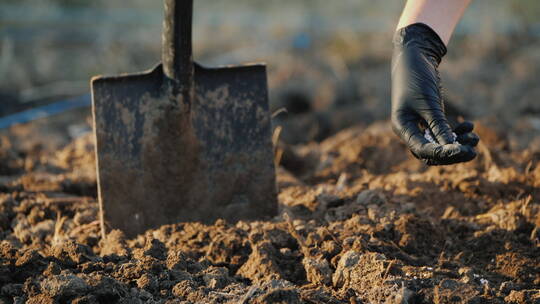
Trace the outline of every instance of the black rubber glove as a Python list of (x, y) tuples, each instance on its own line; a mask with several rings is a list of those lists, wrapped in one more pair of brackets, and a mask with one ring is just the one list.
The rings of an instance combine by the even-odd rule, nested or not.
[[(440, 83), (438, 68), (442, 58), (446, 53), (446, 47), (438, 35), (427, 25), (420, 23), (415, 23), (397, 31), (394, 37), (394, 52), (392, 60), (392, 110), (391, 119), (394, 132), (405, 142), (415, 157), (419, 158), (429, 165), (446, 165), (470, 161), (476, 157), (476, 152), (474, 148), (478, 142), (478, 136), (472, 133), (473, 123), (460, 124), (453, 132), (445, 116)], [(428, 128), (433, 135), (434, 142), (430, 142), (424, 135), (424, 128)]]

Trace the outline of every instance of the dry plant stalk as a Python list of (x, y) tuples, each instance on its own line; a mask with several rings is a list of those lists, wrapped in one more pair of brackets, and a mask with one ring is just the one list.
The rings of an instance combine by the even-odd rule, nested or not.
[(85, 230), (93, 228), (94, 226), (98, 226), (100, 225), (100, 221), (99, 220), (95, 220), (95, 221), (79, 226), (71, 231), (70, 236), (72, 237), (76, 235), (81, 232), (85, 231)]
[(272, 112), (272, 116), (271, 114), (272, 119), (283, 113), (288, 113), (287, 109), (285, 107), (281, 107), (283, 108), (280, 108), (273, 113)]
[(387, 278), (392, 267), (395, 263), (395, 260), (391, 260), (386, 269), (383, 275), (382, 279), (386, 281)]
[(62, 228), (67, 218), (66, 216), (61, 216), (60, 211), (57, 215), (57, 221), (56, 219), (54, 234), (51, 242), (51, 246), (54, 247), (62, 243), (62, 239), (64, 238), (64, 234), (62, 230)]
[(521, 214), (524, 216), (530, 217), (531, 216), (530, 211), (532, 211), (528, 208), (530, 204), (532, 201), (532, 195), (529, 194), (526, 198), (523, 199), (524, 203), (521, 208)]
[(284, 213), (284, 215), (283, 216), (288, 225), (288, 229), (292, 236), (297, 240), (299, 244), (303, 254), (307, 257), (312, 257), (309, 250), (308, 246), (306, 245), (304, 240), (302, 236), (300, 236), (296, 230), (292, 221), (288, 214), (289, 213)]
[(282, 131), (282, 127), (281, 126), (277, 126), (274, 131), (272, 137), (272, 141), (274, 149), (274, 164), (276, 168), (279, 167), (279, 164), (281, 161), (284, 150), (278, 147), (279, 139), (280, 136)]

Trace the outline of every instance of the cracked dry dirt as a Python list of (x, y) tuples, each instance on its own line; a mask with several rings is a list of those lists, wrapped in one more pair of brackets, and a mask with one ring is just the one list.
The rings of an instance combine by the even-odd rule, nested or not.
[(35, 146), (19, 147), (9, 135), (1, 138), (0, 169), (0, 303), (222, 303), (540, 303), (540, 149), (511, 150), (507, 138), (484, 127), (478, 127), (482, 142), (478, 159), (470, 163), (449, 167), (425, 167), (408, 155), (384, 122), (367, 127), (347, 129), (319, 143), (283, 148), (282, 166), (278, 171), (280, 216), (264, 221), (230, 223), (218, 221), (212, 225), (185, 223), (164, 226), (133, 239), (126, 239), (120, 231), (113, 231), (103, 240), (99, 238), (92, 136), (86, 135), (59, 149)]

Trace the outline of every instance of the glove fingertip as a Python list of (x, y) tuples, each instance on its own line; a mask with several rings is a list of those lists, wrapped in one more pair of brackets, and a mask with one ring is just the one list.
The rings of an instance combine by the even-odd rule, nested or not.
[(460, 135), (471, 132), (474, 128), (474, 123), (469, 121), (464, 121), (454, 128), (454, 132), (458, 135)]
[(472, 160), (476, 158), (477, 154), (476, 150), (472, 147), (468, 145), (460, 145), (460, 152), (456, 156), (454, 159), (454, 163), (458, 163), (467, 162)]
[(464, 155), (464, 160), (465, 162), (473, 160), (475, 157), (476, 159), (477, 154), (476, 150), (472, 147), (467, 145), (461, 145), (466, 149)]
[(466, 133), (464, 134), (458, 135), (456, 139), (457, 142), (463, 145), (467, 145), (472, 147), (476, 147), (478, 144), (480, 140), (479, 136), (477, 134), (473, 133)]
[(476, 147), (478, 144), (480, 140), (480, 138), (477, 134), (473, 133), (470, 133), (470, 139), (468, 143), (469, 146)]

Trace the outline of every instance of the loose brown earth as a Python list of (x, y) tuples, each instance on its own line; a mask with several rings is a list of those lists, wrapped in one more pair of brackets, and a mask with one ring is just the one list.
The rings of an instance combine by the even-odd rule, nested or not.
[[(480, 157), (471, 163), (448, 167), (425, 167), (410, 156), (392, 134), (387, 123), (376, 123), (366, 127), (349, 128), (319, 143), (296, 146), (284, 146), (278, 177), (280, 216), (265, 221), (230, 223), (219, 221), (209, 226), (196, 223), (167, 225), (130, 240), (119, 231), (113, 231), (102, 241), (99, 236), (92, 136), (85, 135), (60, 148), (29, 144), (41, 128), (24, 126), (12, 129), (8, 136), (0, 137), (0, 303), (256, 303), (540, 303), (540, 150), (531, 145), (525, 150), (510, 148), (508, 135), (480, 126)], [(49, 130), (40, 130), (53, 139), (63, 137)]]

